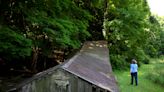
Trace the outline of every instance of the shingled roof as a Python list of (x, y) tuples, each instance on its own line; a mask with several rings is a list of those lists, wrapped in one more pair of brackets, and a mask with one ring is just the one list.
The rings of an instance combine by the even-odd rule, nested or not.
[(81, 78), (97, 86), (110, 91), (113, 92), (119, 92), (116, 82), (116, 81), (113, 75), (111, 66), (109, 60), (109, 52), (107, 46), (107, 42), (105, 41), (91, 41), (93, 42), (88, 42), (84, 43), (84, 45), (79, 53), (78, 53), (73, 57), (69, 60), (63, 65), (62, 66), (63, 69)]

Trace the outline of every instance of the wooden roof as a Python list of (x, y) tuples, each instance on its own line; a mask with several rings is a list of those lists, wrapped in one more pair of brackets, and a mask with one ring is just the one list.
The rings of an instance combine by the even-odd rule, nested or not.
[(93, 42), (88, 42), (84, 43), (84, 45), (79, 53), (78, 53), (73, 57), (69, 60), (68, 61), (68, 62), (63, 65), (62, 66), (63, 69), (85, 80), (91, 83), (104, 89), (108, 90), (112, 92), (119, 92), (118, 88), (116, 84), (116, 81), (112, 73), (112, 69), (109, 60), (109, 52), (107, 46), (107, 42), (105, 41), (91, 41)]

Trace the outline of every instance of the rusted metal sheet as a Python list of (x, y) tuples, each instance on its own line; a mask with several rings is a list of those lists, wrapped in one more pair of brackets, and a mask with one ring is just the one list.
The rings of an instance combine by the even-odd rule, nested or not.
[(118, 88), (116, 84), (116, 81), (113, 75), (112, 74), (112, 70), (111, 66), (109, 62), (109, 52), (107, 46), (107, 42), (103, 41), (97, 41), (93, 42), (93, 41), (91, 42), (86, 42), (79, 53), (78, 53), (66, 63), (62, 66), (63, 69), (85, 80), (95, 85), (112, 92), (119, 92)]

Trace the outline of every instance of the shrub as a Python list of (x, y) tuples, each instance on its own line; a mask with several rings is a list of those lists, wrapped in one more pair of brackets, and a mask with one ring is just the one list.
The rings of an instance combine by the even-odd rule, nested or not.
[(111, 64), (113, 69), (119, 69), (117, 70), (126, 69), (129, 68), (127, 66), (129, 65), (128, 62), (125, 61), (124, 56), (118, 55), (112, 55), (114, 54), (110, 55)]
[(145, 64), (149, 64), (149, 57), (145, 54), (144, 50), (140, 49), (141, 50), (137, 50), (135, 54), (135, 56), (136, 56), (138, 61), (144, 63)]
[(152, 81), (160, 85), (164, 85), (164, 64), (160, 63), (162, 64), (157, 64), (152, 70), (152, 72), (149, 72), (146, 77)]

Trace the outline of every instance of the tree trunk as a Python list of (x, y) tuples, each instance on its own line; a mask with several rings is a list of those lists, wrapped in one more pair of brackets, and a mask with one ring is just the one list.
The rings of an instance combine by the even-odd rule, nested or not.
[(37, 63), (39, 51), (39, 49), (36, 45), (36, 47), (33, 47), (33, 52), (32, 56), (33, 54), (32, 59), (32, 63), (31, 68), (32, 66), (32, 72), (36, 73), (37, 71), (36, 66), (37, 68)]

